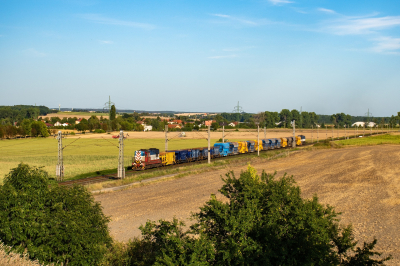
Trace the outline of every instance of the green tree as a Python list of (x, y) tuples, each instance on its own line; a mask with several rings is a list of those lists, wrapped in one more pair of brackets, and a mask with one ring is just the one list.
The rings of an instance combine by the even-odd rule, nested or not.
[(31, 125), (32, 129), (32, 136), (38, 137), (36, 136), (48, 137), (49, 135), (47, 128), (45, 123), (41, 121), (33, 121)]
[(32, 133), (32, 121), (29, 119), (24, 119), (21, 124), (20, 126), (22, 130), (23, 135), (26, 136), (28, 135), (29, 137)]
[(21, 253), (27, 251), (31, 259), (38, 259), (41, 263), (62, 262), (68, 262), (68, 265), (98, 265), (111, 242), (107, 225), (109, 220), (102, 212), (100, 204), (94, 201), (93, 195), (80, 185), (70, 188), (50, 184), (47, 173), (41, 169), (29, 167), (25, 164), (20, 164), (5, 177), (3, 186), (0, 186), (0, 238), (7, 246), (12, 246), (14, 251)]
[(115, 120), (116, 116), (116, 110), (115, 105), (112, 105), (110, 111), (110, 116), (109, 118), (112, 122), (112, 120)]
[(302, 199), (300, 188), (296, 186), (293, 178), (285, 175), (279, 179), (275, 179), (275, 175), (263, 173), (259, 176), (254, 168), (249, 166), (248, 170), (241, 173), (240, 178), (235, 178), (233, 171), (227, 174), (222, 187), (219, 191), (227, 198), (228, 202), (217, 200), (213, 194), (210, 199), (195, 216), (197, 222), (187, 231), (183, 230), (184, 224), (175, 219), (171, 222), (161, 220), (157, 223), (149, 222), (140, 228), (143, 235), (143, 241), (135, 244), (131, 251), (133, 261), (137, 259), (136, 254), (141, 256), (141, 264), (135, 262), (131, 265), (273, 265), (380, 265), (391, 257), (375, 259), (371, 257), (381, 254), (373, 251), (377, 239), (369, 243), (364, 243), (363, 247), (356, 247), (351, 226), (340, 228), (339, 223), (339, 218), (332, 207), (326, 207), (320, 204), (316, 196), (311, 199)]
[(287, 109), (282, 109), (280, 113), (279, 112), (280, 122), (282, 122), (285, 127), (290, 128), (291, 126), (292, 117), (292, 113)]

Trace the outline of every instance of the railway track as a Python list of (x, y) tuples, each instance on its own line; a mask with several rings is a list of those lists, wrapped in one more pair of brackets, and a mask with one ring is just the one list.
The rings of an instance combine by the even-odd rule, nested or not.
[[(74, 180), (63, 181), (58, 183), (61, 186), (85, 185), (86, 185), (114, 180), (118, 180), (116, 172), (112, 174), (102, 175), (91, 177)], [(207, 164), (209, 160), (202, 160), (200, 161), (189, 162), (166, 166), (170, 169), (178, 168), (184, 166), (199, 164)], [(132, 176), (140, 174), (144, 172), (148, 173), (160, 170), (160, 168), (153, 168), (146, 170), (142, 171), (138, 170), (132, 170), (130, 169), (126, 170), (126, 174), (129, 174), (129, 176)], [(241, 156), (247, 156), (256, 154), (256, 152), (251, 153), (238, 154), (234, 157)], [(215, 161), (228, 159), (226, 157), (219, 157), (211, 160)], [(301, 147), (313, 145), (313, 143), (304, 143)], [(287, 147), (283, 148), (278, 149), (280, 150), (289, 149), (294, 149), (291, 147)], [(265, 153), (272, 150), (263, 150), (259, 153)], [(230, 158), (232, 157), (227, 157)]]

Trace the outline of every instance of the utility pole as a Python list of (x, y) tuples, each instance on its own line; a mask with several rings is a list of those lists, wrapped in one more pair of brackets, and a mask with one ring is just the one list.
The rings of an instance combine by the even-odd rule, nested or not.
[(319, 125), (317, 125), (317, 143), (319, 143)]
[(210, 125), (208, 125), (208, 164), (212, 163), (211, 162), (210, 147)]
[(363, 131), (363, 138), (365, 135), (365, 124), (364, 122)]
[(224, 143), (224, 124), (223, 122), (222, 136), (222, 143)]
[(267, 134), (266, 129), (266, 125), (264, 128), (264, 139), (266, 139), (266, 132)]
[(62, 132), (60, 131), (58, 131), (58, 138), (57, 136), (58, 144), (58, 162), (56, 168), (56, 175), (57, 181), (62, 181), (64, 176), (63, 156), (62, 137)]
[(312, 132), (311, 132), (312, 134), (311, 138), (312, 136), (312, 144), (313, 142), (313, 124), (312, 126)]
[(119, 143), (119, 152), (118, 169), (118, 178), (124, 179), (125, 177), (124, 159), (124, 142), (123, 144), (124, 137), (123, 132), (124, 131), (120, 130)]
[(165, 153), (168, 149), (168, 125), (165, 125)]
[(347, 138), (346, 125), (345, 123), (344, 127), (345, 131), (345, 141)]
[(292, 124), (293, 126), (293, 136), (292, 147), (295, 148), (296, 147), (296, 143), (295, 128), (295, 121), (294, 119)]
[(259, 155), (260, 148), (259, 141), (259, 122), (257, 125), (258, 132), (256, 133), (258, 133), (257, 136), (257, 145), (258, 157)]
[(332, 140), (333, 142), (334, 134), (334, 124), (332, 127)]
[(327, 134), (327, 125), (325, 125), (326, 129), (326, 141), (328, 139)]

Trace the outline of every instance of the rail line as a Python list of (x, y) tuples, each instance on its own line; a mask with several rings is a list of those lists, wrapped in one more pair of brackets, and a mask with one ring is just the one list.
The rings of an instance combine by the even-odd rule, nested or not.
[[(117, 171), (115, 173), (104, 175), (95, 176), (91, 177), (73, 180), (64, 181), (57, 183), (61, 186), (85, 185), (86, 185), (114, 180), (120, 180), (117, 177)], [(166, 166), (168, 170), (169, 169), (179, 168), (179, 167), (192, 165), (199, 164), (207, 164), (209, 160), (205, 160), (201, 160), (177, 164)], [(130, 169), (126, 170), (126, 174), (128, 174), (131, 176), (137, 175), (145, 172), (147, 173), (157, 171), (165, 167), (159, 168), (153, 168), (141, 171), (142, 170), (134, 170)], [(237, 156), (247, 156), (257, 154), (256, 150), (255, 152), (249, 153), (242, 153), (234, 155), (237, 159)], [(228, 158), (232, 158), (232, 155), (227, 157), (221, 157), (213, 158), (212, 161), (224, 160)], [(300, 147), (309, 146), (315, 143), (303, 143)], [(265, 153), (273, 150), (260, 150), (260, 154)], [(291, 147), (285, 147), (276, 150), (290, 149), (294, 149)]]

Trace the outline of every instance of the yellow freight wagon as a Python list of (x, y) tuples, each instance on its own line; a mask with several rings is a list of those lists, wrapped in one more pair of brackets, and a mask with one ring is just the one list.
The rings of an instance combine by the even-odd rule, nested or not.
[(246, 141), (240, 141), (242, 142), (238, 142), (238, 146), (239, 144), (238, 149), (239, 153), (246, 153), (248, 152), (248, 148), (247, 144), (248, 145)]
[(262, 141), (261, 139), (258, 143), (257, 140), (254, 140), (255, 144), (255, 151), (259, 151), (258, 150), (262, 151), (263, 149)]
[(287, 147), (288, 143), (287, 142), (287, 138), (281, 138), (281, 146), (282, 148)]
[(296, 137), (296, 145), (302, 145), (301, 137), (297, 136)]
[(159, 158), (161, 159), (162, 163), (165, 167), (165, 165), (170, 165), (175, 164), (175, 152), (162, 152), (164, 153), (160, 153)]

